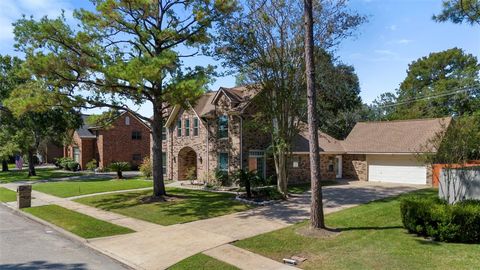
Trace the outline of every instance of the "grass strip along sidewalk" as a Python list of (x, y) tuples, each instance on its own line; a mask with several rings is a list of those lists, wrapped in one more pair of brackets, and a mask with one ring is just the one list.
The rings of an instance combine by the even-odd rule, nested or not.
[(190, 257), (176, 264), (169, 268), (171, 270), (195, 269), (201, 270), (202, 269), (216, 269), (229, 270), (233, 270), (240, 269), (234, 266), (218, 260), (206, 255), (200, 253)]
[(134, 232), (133, 230), (103, 221), (56, 205), (47, 205), (22, 209), (26, 212), (75, 234), (83, 238), (93, 238), (110, 236)]
[(33, 185), (34, 190), (63, 198), (97, 193), (113, 191), (125, 190), (152, 187), (152, 182), (143, 180), (134, 180), (130, 179), (122, 180), (96, 179), (92, 180), (70, 181), (42, 183)]
[(13, 191), (6, 188), (0, 187), (0, 202), (11, 202), (16, 201), (16, 192)]

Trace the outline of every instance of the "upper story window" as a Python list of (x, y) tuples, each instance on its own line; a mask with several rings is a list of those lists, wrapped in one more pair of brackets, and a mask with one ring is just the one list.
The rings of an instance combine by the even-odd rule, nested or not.
[(182, 135), (182, 121), (180, 118), (177, 122), (177, 137), (181, 137)]
[(130, 125), (130, 118), (131, 117), (127, 116), (125, 118), (125, 125), (128, 125), (126, 126)]
[(166, 140), (167, 138), (167, 129), (168, 128), (164, 127), (162, 129), (162, 140)]
[(225, 115), (221, 115), (218, 119), (218, 138), (227, 138), (228, 136), (228, 117)]
[(186, 137), (190, 136), (190, 119), (188, 118), (186, 119), (185, 120), (185, 136), (188, 136)]
[(132, 131), (132, 140), (140, 140), (142, 139), (142, 135), (140, 131)]
[(193, 120), (193, 134), (194, 136), (198, 136), (199, 134), (199, 120), (196, 116)]

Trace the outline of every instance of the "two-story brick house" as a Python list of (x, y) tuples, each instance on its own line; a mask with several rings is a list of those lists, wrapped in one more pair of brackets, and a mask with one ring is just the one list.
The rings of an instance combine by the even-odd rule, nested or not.
[[(163, 141), (164, 171), (167, 179), (186, 180), (188, 171), (193, 169), (197, 179), (207, 181), (212, 179), (212, 171), (219, 170), (231, 173), (240, 168), (255, 170), (265, 177), (275, 174), (274, 162), (266, 154), (271, 142), (270, 135), (247, 127), (256, 111), (257, 102), (252, 102), (259, 91), (248, 87), (222, 88), (215, 92), (210, 92), (203, 95), (194, 106), (184, 110), (178, 106), (172, 110), (165, 125)], [(356, 180), (424, 184), (431, 183), (431, 167), (415, 158), (418, 153), (437, 151), (423, 149), (430, 139), (447, 127), (450, 122), (450, 118), (438, 118), (401, 121), (371, 122), (358, 123), (345, 140), (338, 140), (319, 131), (319, 141), (321, 152), (321, 179), (349, 179)], [(310, 167), (308, 151), (308, 130), (301, 128), (292, 146), (292, 157), (288, 163), (290, 183), (310, 181)]]
[(140, 165), (145, 157), (149, 156), (150, 152), (150, 128), (140, 119), (128, 112), (123, 112), (113, 120), (113, 122), (104, 127), (96, 127), (88, 125), (86, 119), (88, 115), (83, 115), (84, 123), (79, 129), (74, 131), (72, 141), (70, 145), (64, 147), (64, 156), (72, 158), (79, 163), (82, 169), (85, 169), (87, 163), (94, 159), (96, 160), (99, 168), (106, 168), (113, 162), (128, 162), (134, 167)]

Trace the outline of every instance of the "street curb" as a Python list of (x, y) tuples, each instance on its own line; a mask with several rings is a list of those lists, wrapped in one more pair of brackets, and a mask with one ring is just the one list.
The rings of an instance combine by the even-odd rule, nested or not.
[(13, 213), (17, 215), (25, 217), (35, 222), (39, 223), (43, 225), (51, 228), (56, 231), (62, 236), (74, 242), (81, 244), (86, 247), (98, 254), (106, 256), (115, 261), (119, 263), (128, 269), (139, 269), (138, 266), (126, 261), (100, 249), (93, 246), (89, 240), (100, 239), (100, 238), (85, 239), (70, 232), (60, 227), (46, 221), (12, 206), (4, 202), (0, 202), (3, 205)]

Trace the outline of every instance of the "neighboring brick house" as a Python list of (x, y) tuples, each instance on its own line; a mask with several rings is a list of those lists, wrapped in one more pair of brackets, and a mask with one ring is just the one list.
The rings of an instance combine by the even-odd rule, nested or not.
[[(215, 169), (231, 173), (240, 168), (255, 170), (265, 177), (275, 174), (274, 163), (266, 154), (271, 142), (271, 135), (252, 129), (249, 123), (256, 111), (256, 102), (251, 102), (259, 90), (243, 87), (221, 88), (217, 91), (204, 94), (195, 105), (187, 109), (176, 106), (170, 114), (165, 126), (163, 147), (165, 176), (169, 179), (187, 180), (187, 171), (193, 170), (196, 178), (205, 181), (212, 179)], [(443, 121), (449, 123), (449, 119), (430, 119), (422, 120), (358, 123), (347, 138), (343, 141), (337, 140), (319, 131), (319, 142), (321, 150), (321, 177), (325, 180), (342, 178), (343, 179), (388, 181), (388, 176), (382, 175), (396, 170), (405, 173), (400, 179), (406, 183), (428, 183), (430, 169), (424, 164), (420, 164), (414, 157), (423, 145), (442, 128)], [(289, 162), (289, 182), (307, 182), (310, 178), (310, 167), (308, 151), (308, 132), (302, 127), (293, 142), (292, 156)], [(409, 176), (409, 170), (415, 170), (410, 179), (403, 179)], [(383, 170), (383, 166), (390, 166), (387, 170)], [(418, 176), (423, 173), (423, 178)]]
[(141, 120), (129, 112), (123, 112), (111, 123), (106, 127), (95, 127), (89, 126), (86, 122), (86, 115), (83, 116), (84, 122), (83, 126), (74, 132), (71, 145), (64, 147), (64, 156), (72, 158), (79, 163), (82, 169), (85, 169), (88, 162), (94, 159), (96, 160), (99, 168), (106, 168), (113, 162), (127, 162), (131, 164), (133, 168), (137, 167), (141, 164), (142, 160), (150, 154), (150, 128)]

